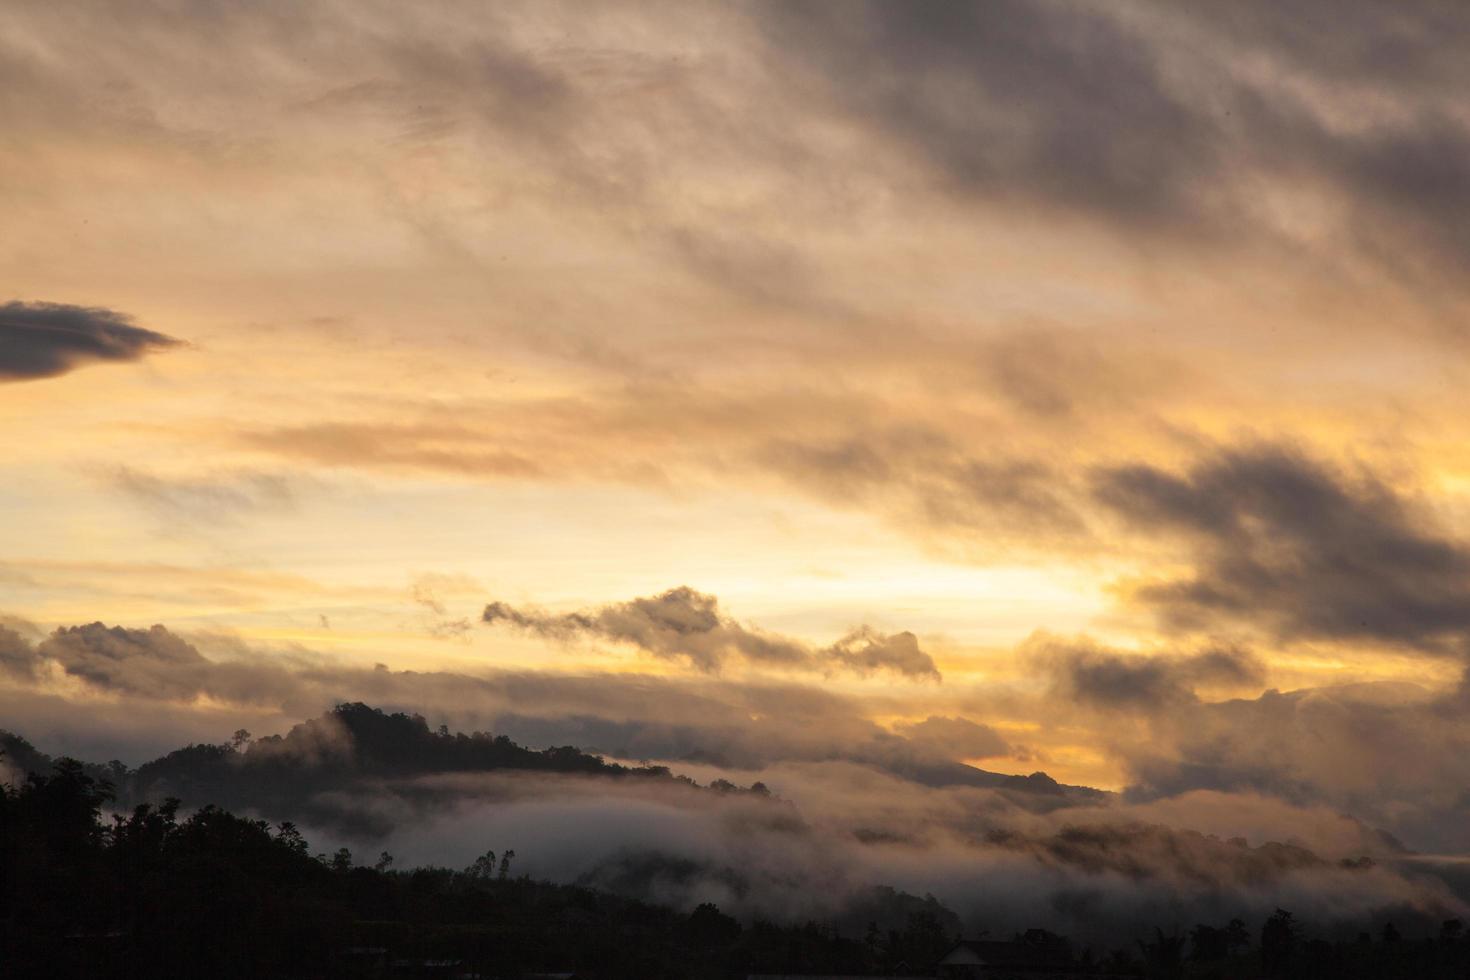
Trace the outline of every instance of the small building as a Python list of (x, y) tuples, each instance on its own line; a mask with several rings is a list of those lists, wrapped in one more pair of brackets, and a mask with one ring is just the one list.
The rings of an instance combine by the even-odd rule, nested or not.
[(1065, 941), (1040, 941), (1032, 934), (1023, 941), (961, 940), (942, 957), (935, 968), (940, 980), (1066, 980), (1084, 975), (1078, 968)]

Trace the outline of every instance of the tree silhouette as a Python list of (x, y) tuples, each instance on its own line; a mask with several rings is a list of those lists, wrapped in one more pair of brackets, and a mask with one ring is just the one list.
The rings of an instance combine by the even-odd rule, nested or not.
[(1283, 975), (1288, 968), (1295, 952), (1298, 940), (1296, 925), (1293, 915), (1288, 911), (1278, 908), (1266, 921), (1263, 926), (1260, 945), (1262, 966), (1269, 975)]
[(722, 913), (714, 903), (702, 903), (691, 912), (686, 923), (686, 932), (692, 944), (698, 948), (709, 949), (726, 945), (733, 942), (740, 936), (742, 929), (739, 922), (735, 919)]
[(1161, 929), (1154, 927), (1155, 939), (1147, 942), (1140, 940), (1138, 944), (1143, 954), (1149, 976), (1161, 978), (1174, 978), (1182, 975), (1183, 957), (1185, 938), (1176, 933), (1166, 935)]
[(1198, 923), (1189, 933), (1190, 947), (1189, 959), (1194, 962), (1217, 962), (1225, 959), (1231, 954), (1227, 930)]
[(469, 877), (480, 880), (489, 880), (494, 877), (496, 866), (496, 853), (491, 849), (476, 859), (465, 871)]
[(1228, 949), (1231, 955), (1249, 947), (1250, 943), (1250, 934), (1244, 921), (1238, 918), (1233, 918), (1226, 926), (1224, 931)]

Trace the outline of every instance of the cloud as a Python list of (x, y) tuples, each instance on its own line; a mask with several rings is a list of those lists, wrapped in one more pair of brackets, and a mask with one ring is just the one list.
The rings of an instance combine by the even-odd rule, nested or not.
[[(494, 671), (474, 673), (364, 669), (297, 652), (260, 653), (224, 638), (200, 634), (188, 641), (160, 626), (144, 630), (93, 624), (60, 629), (34, 647), (16, 631), (1, 635), (8, 684), (4, 709), (10, 725), (84, 745), (167, 742), (164, 729), (141, 735), (141, 719), (195, 739), (208, 732), (226, 708), (253, 730), (318, 713), (341, 701), (359, 700), (422, 713), (436, 721), (500, 732), (531, 746), (575, 745), (616, 758), (708, 766), (753, 777), (782, 766), (850, 767), (917, 787), (969, 788), (1002, 794), (1007, 806), (1037, 814), (1099, 803), (1106, 795), (1061, 787), (1043, 775), (1009, 776), (973, 768), (958, 761), (1006, 753), (1008, 743), (993, 728), (971, 718), (936, 715), (883, 727), (872, 719), (877, 707), (819, 686), (694, 677)], [(1201, 693), (1261, 684), (1260, 664), (1248, 653), (1221, 647), (1161, 658), (1126, 654), (1092, 644), (1041, 637), (1024, 649), (1047, 669), (1056, 713), (1066, 704), (1110, 713), (1100, 729), (1073, 708), (1067, 722), (1124, 766), (1133, 800), (1167, 799), (1201, 790), (1274, 796), (1301, 806), (1323, 805), (1364, 818), (1422, 849), (1463, 848), (1470, 741), (1462, 691), (1438, 695), (1386, 686), (1267, 693), (1251, 700), (1205, 701)], [(74, 688), (64, 701), (44, 692), (59, 673), (107, 697), (96, 703)]]
[(1470, 683), (1438, 693), (1407, 683), (1381, 682), (1318, 687), (1217, 700), (1202, 695), (1259, 687), (1265, 680), (1263, 665), (1253, 655), (1226, 647), (1170, 657), (1125, 654), (1082, 640), (1066, 640), (1040, 635), (1022, 648), (1046, 675), (1056, 711), (1099, 711), (1096, 719), (1073, 718), (1094, 736), (1098, 748), (1122, 765), (1127, 783), (1123, 797), (1132, 802), (1174, 799), (1202, 791), (1274, 798), (1296, 806), (1330, 808), (1388, 832), (1414, 848), (1447, 854), (1470, 848), (1470, 797), (1463, 789), (1470, 781), (1470, 722), (1465, 719)]
[[(1344, 8), (1321, 4), (1289, 25), (1265, 2), (1237, 4), (1226, 13), (1160, 5), (1126, 8), (1093, 3), (1005, 2), (976, 7), (895, 7), (873, 1), (836, 13), (815, 3), (766, 4), (756, 14), (783, 69), (845, 116), (930, 168), (956, 197), (1033, 206), (1092, 220), (1119, 235), (1268, 246), (1293, 240), (1323, 252), (1353, 252), (1411, 283), (1429, 270), (1443, 283), (1470, 251), (1470, 238), (1451, 216), (1470, 196), (1470, 131), (1447, 95), (1465, 82), (1466, 33), (1435, 4), (1383, 10), (1359, 2)], [(1290, 197), (1319, 203), (1317, 224), (1273, 203)], [(1344, 118), (1346, 107), (1371, 101), (1377, 111)]]
[(1148, 37), (1103, 10), (1089, 5), (1007, 2), (982, 7), (893, 8), (881, 3), (861, 4), (841, 17), (817, 4), (769, 4), (765, 9), (776, 46), (793, 62), (804, 51), (812, 70), (827, 78), (833, 100), (857, 118), (913, 150), (958, 187), (976, 193), (1033, 195), (1100, 212), (1133, 224), (1193, 208), (1195, 174), (1218, 169), (1217, 149), (1209, 126), (1166, 79), (1159, 54)]
[(885, 671), (911, 678), (941, 680), (940, 674), (932, 659), (919, 648), (915, 635), (905, 632), (885, 636), (864, 625), (828, 647), (817, 649), (798, 640), (749, 628), (721, 614), (715, 597), (681, 585), (664, 593), (583, 611), (561, 614), (515, 608), (499, 601), (486, 605), (481, 620), (489, 625), (503, 624), (538, 636), (563, 642), (584, 638), (593, 638), (632, 645), (659, 658), (685, 661), (698, 670), (716, 672), (734, 656), (756, 665), (797, 670), (840, 670), (863, 674)]
[[(1358, 831), (1355, 849), (1322, 851), (1278, 840), (1230, 841), (1162, 823), (1150, 808), (1068, 814), (1035, 822), (998, 808), (981, 793), (925, 792), (883, 796), (883, 789), (821, 779), (804, 788), (796, 781), (810, 772), (779, 775), (796, 799), (794, 809), (758, 799), (712, 799), (687, 792), (627, 794), (599, 786), (523, 782), (508, 799), (503, 780), (486, 780), (486, 790), (500, 783), (495, 803), (467, 799), (373, 844), (408, 860), (464, 866), (488, 846), (515, 848), (518, 868), (558, 880), (580, 880), (636, 897), (687, 909), (707, 900), (740, 917), (791, 921), (853, 919), (859, 931), (868, 921), (855, 915), (879, 882), (915, 894), (929, 894), (958, 914), (966, 930), (1006, 933), (1043, 925), (1089, 943), (1118, 944), (1159, 922), (1260, 921), (1280, 904), (1324, 926), (1386, 914), (1431, 927), (1466, 907), (1442, 882), (1395, 865), (1389, 849)], [(1284, 812), (1256, 803), (1299, 827), (1332, 815), (1299, 809)], [(916, 825), (927, 827), (925, 839), (912, 840)], [(952, 820), (969, 808), (969, 823)]]
[(105, 308), (41, 302), (11, 301), (0, 306), (0, 382), (30, 380), (57, 376), (91, 363), (137, 360), (152, 352), (178, 346), (181, 342), (165, 335), (137, 327), (127, 315)]
[(1220, 452), (1177, 474), (1146, 464), (1100, 470), (1095, 481), (1095, 497), (1138, 531), (1180, 539), (1194, 567), (1191, 575), (1135, 583), (1132, 598), (1157, 610), (1168, 624), (1185, 629), (1230, 624), (1258, 628), (1281, 640), (1318, 639), (1391, 643), (1437, 653), (1464, 652), (1464, 631), (1470, 627), (1470, 549), (1437, 529), (1411, 502), (1371, 475), (1350, 475), (1287, 447), (1261, 446)]
[(821, 652), (822, 658), (848, 671), (863, 675), (886, 671), (909, 677), (941, 679), (941, 675), (931, 657), (920, 649), (917, 638), (912, 632), (905, 631), (885, 636), (864, 625)]
[(1069, 500), (1069, 486), (1052, 468), (1041, 461), (987, 454), (978, 455), (940, 429), (918, 425), (860, 432), (833, 438), (773, 437), (755, 452), (756, 462), (800, 489), (832, 502), (873, 506), (895, 513), (897, 521), (930, 529), (983, 531), (988, 542), (999, 542), (1015, 535), (1018, 529), (1033, 540), (1086, 536), (1086, 525)]
[[(1150, 382), (1112, 363), (1102, 364), (1083, 350), (1071, 351), (1059, 368), (1061, 339), (1034, 344), (1014, 337), (1003, 343), (964, 343), (938, 352), (915, 351), (917, 362), (904, 367), (925, 373), (951, 372), (954, 399), (933, 419), (926, 404), (904, 405), (864, 394), (803, 386), (773, 391), (739, 384), (646, 382), (593, 389), (568, 397), (416, 403), (393, 419), (313, 422), (230, 433), (231, 443), (314, 464), (388, 471), (422, 471), (483, 480), (598, 480), (656, 488), (701, 488), (711, 480), (743, 479), (768, 488), (775, 482), (828, 504), (871, 510), (905, 528), (975, 535), (988, 547), (1040, 540), (1074, 547), (1090, 538), (1072, 479), (1043, 454), (1024, 455), (1013, 449), (972, 443), (977, 426), (1010, 426), (990, 412), (965, 414), (958, 409), (995, 372), (1030, 375), (985, 390), (1005, 410), (1019, 398), (1031, 406), (1059, 397), (1078, 407), (1070, 425), (1095, 403), (1124, 404), (1127, 390), (1145, 389)], [(1060, 376), (1045, 384), (1037, 376), (1054, 368)], [(842, 357), (842, 352), (823, 349), (819, 356)]]
[[(1400, 682), (1358, 683), (1262, 693), (1220, 700), (1222, 694), (1259, 688), (1267, 679), (1263, 663), (1251, 653), (1228, 647), (1208, 647), (1192, 653), (1152, 656), (1119, 652), (1083, 639), (1069, 640), (1039, 634), (1021, 648), (1047, 679), (1049, 694), (1082, 730), (1092, 732), (1098, 748), (1121, 764), (1126, 780), (1125, 798), (1133, 802), (1176, 799), (1201, 791), (1275, 798), (1296, 806), (1330, 808), (1390, 833), (1414, 849), (1457, 854), (1469, 846), (1470, 797), (1463, 789), (1470, 780), (1470, 726), (1465, 712), (1470, 683), (1439, 692)], [(1080, 711), (1099, 711), (1096, 717), (1078, 717)], [(1193, 819), (1208, 820), (1202, 810)]]
[[(1086, 640), (1036, 634), (1020, 650), (1043, 673), (1055, 711), (1070, 712), (1081, 730), (1092, 732), (1097, 747), (1122, 766), (1129, 801), (1173, 799), (1202, 791), (1272, 797), (1297, 806), (1332, 808), (1394, 835), (1412, 847), (1446, 854), (1470, 848), (1470, 797), (1463, 788), (1470, 780), (1470, 726), (1465, 713), (1470, 682), (1439, 692), (1402, 682), (1371, 682), (1258, 693), (1269, 677), (1266, 665), (1252, 652), (1226, 646), (1206, 646), (1191, 652), (1156, 656), (1123, 652)], [(1250, 696), (1219, 699), (1235, 692)], [(1099, 712), (1091, 718), (1076, 712)]]
[(475, 581), (466, 576), (427, 573), (416, 576), (410, 585), (409, 597), (426, 611), (423, 617), (427, 634), (437, 639), (456, 639), (467, 640), (474, 628), (469, 617), (452, 617), (441, 594), (451, 592), (482, 591)]
[(1166, 797), (1201, 789), (1269, 795), (1300, 804), (1327, 805), (1352, 813), (1421, 849), (1459, 852), (1470, 846), (1466, 830), (1470, 801), (1463, 788), (1470, 780), (1470, 724), (1465, 721), (1466, 688), (1438, 695), (1395, 684), (1267, 692), (1253, 699), (1173, 706), (1149, 720), (1145, 735), (1136, 742), (1123, 739), (1114, 746), (1130, 770), (1130, 799)]
[(54, 662), (66, 673), (99, 690), (148, 699), (189, 701), (203, 694), (238, 704), (287, 699), (297, 686), (284, 665), (255, 656), (218, 662), (205, 658), (195, 646), (159, 624), (145, 630), (96, 623), (59, 628), (34, 648), (37, 660)]
[(17, 631), (5, 625), (0, 625), (0, 673), (23, 679), (32, 678), (36, 673), (40, 664), (40, 660), (29, 641)]
[(959, 717), (931, 716), (920, 722), (894, 725), (894, 730), (914, 742), (929, 744), (957, 758), (980, 758), (1006, 755), (1012, 750), (1004, 738), (990, 726)]
[(1264, 662), (1249, 651), (1227, 648), (1209, 649), (1186, 655), (1164, 656), (1120, 653), (1081, 639), (1069, 641), (1037, 633), (1024, 644), (1022, 649), (1049, 673), (1054, 694), (1096, 707), (1127, 710), (1150, 709), (1197, 701), (1196, 687), (1235, 688), (1262, 685), (1267, 671)]
[[(395, 174), (394, 151), (431, 149), (447, 157), (491, 137), (516, 189), (527, 196), (554, 196), (714, 284), (753, 299), (810, 291), (803, 268), (831, 260), (787, 245), (796, 224), (838, 226), (898, 190), (904, 203), (996, 202), (1082, 216), (1130, 237), (1158, 229), (1177, 238), (1258, 245), (1313, 224), (1278, 206), (1284, 190), (1328, 200), (1329, 231), (1308, 235), (1322, 249), (1356, 248), (1392, 266), (1396, 246), (1447, 271), (1469, 243), (1440, 201), (1462, 201), (1470, 183), (1462, 147), (1467, 129), (1451, 94), (1464, 84), (1465, 33), (1438, 4), (1399, 5), (1390, 13), (1358, 1), (1342, 12), (1318, 2), (1290, 24), (1260, 0), (1219, 12), (1162, 4), (1138, 6), (1008, 0), (977, 9), (860, 3), (841, 15), (814, 3), (624, 7), (593, 19), (558, 8), (510, 7), (470, 24), (451, 1), (408, 11), (377, 5), (364, 17), (339, 11), (139, 12), (146, 30), (119, 48), (119, 63), (52, 62), (16, 43), (6, 69), (35, 99), (4, 110), (14, 131), (104, 141), (131, 120), (130, 141), (239, 167), (235, 143), (199, 117), (232, 106), (246, 138), (262, 142), (307, 128), (294, 170), (309, 170), (331, 130), (350, 140), (368, 130), (381, 145), (368, 161), (382, 177)], [(460, 261), (479, 258), (477, 236), (455, 219), (455, 197), (429, 203), (398, 199), (385, 204), (434, 247)], [(191, 79), (183, 62), (165, 55), (208, 44), (219, 60), (256, 79), (249, 89), (223, 83), (171, 100)], [(54, 14), (28, 12), (17, 29), (67, 56), (93, 40)], [(118, 77), (131, 84), (127, 102), (88, 101), (85, 96)], [(310, 72), (289, 73), (260, 54), (266, 37)], [(798, 126), (783, 125), (768, 109), (775, 97)], [(723, 191), (737, 180), (744, 193), (736, 203)]]
[(480, 433), (460, 423), (382, 424), (317, 422), (242, 434), (241, 441), (248, 446), (328, 465), (363, 465), (386, 468), (417, 468), (481, 476), (524, 478), (544, 475), (544, 467), (529, 455), (485, 445)]
[(302, 480), (280, 474), (248, 471), (227, 472), (195, 477), (169, 477), (123, 465), (105, 472), (104, 476), (112, 487), (170, 522), (183, 522), (198, 525), (211, 525), (256, 513), (288, 511), (297, 505)]

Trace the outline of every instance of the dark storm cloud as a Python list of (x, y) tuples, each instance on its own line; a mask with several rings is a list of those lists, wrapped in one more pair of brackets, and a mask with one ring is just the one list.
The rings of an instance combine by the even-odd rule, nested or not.
[(911, 147), (965, 191), (1002, 196), (1035, 195), (1134, 222), (1192, 211), (1195, 178), (1219, 167), (1212, 131), (1166, 82), (1152, 42), (1105, 11), (1083, 5), (1018, 2), (898, 6), (877, 2), (833, 8), (817, 3), (775, 4), (764, 7), (775, 42), (794, 60), (801, 56), (829, 80), (833, 97), (855, 115)]
[(1413, 3), (1389, 4), (1335, 0), (1300, 0), (1289, 8), (1267, 2), (1247, 2), (1190, 8), (1188, 16), (1199, 19), (1223, 40), (1270, 52), (1324, 78), (1343, 80), (1367, 78), (1374, 82), (1414, 90), (1455, 84), (1470, 78), (1470, 70), (1460, 52), (1470, 41), (1470, 28), (1459, 5), (1451, 0), (1419, 0)]
[(721, 614), (716, 597), (682, 586), (657, 595), (566, 614), (513, 607), (499, 601), (486, 605), (481, 618), (485, 623), (506, 625), (541, 637), (566, 642), (587, 637), (629, 644), (660, 658), (684, 661), (697, 669), (714, 673), (733, 656), (755, 664), (799, 670), (844, 670), (862, 674), (886, 671), (908, 677), (939, 680), (940, 674), (932, 659), (919, 648), (916, 637), (908, 631), (885, 636), (863, 625), (828, 647), (816, 648), (791, 638), (755, 630)]
[(1081, 641), (1068, 642), (1040, 636), (1028, 642), (1027, 647), (1050, 674), (1054, 693), (1092, 706), (1113, 709), (1147, 710), (1197, 701), (1195, 687), (1237, 687), (1262, 684), (1266, 672), (1264, 663), (1251, 652), (1226, 648), (1212, 649), (1181, 656), (1156, 656), (1125, 654)]
[(1406, 499), (1372, 476), (1342, 472), (1289, 448), (1267, 446), (1225, 451), (1200, 462), (1182, 474), (1146, 464), (1102, 470), (1095, 479), (1095, 497), (1143, 532), (1178, 536), (1188, 546), (1195, 569), (1190, 576), (1139, 585), (1133, 594), (1176, 626), (1231, 622), (1260, 627), (1284, 639), (1311, 638), (1381, 641), (1437, 652), (1463, 651), (1463, 633), (1470, 624), (1470, 549), (1440, 531)]
[(0, 382), (29, 380), (57, 376), (94, 362), (137, 360), (151, 352), (179, 345), (179, 340), (134, 325), (130, 317), (109, 309), (52, 303), (12, 301), (0, 306)]
[[(930, 5), (779, 3), (760, 7), (763, 29), (790, 71), (840, 109), (933, 167), (957, 194), (1037, 204), (1094, 217), (1122, 232), (1149, 230), (1220, 240), (1268, 242), (1283, 232), (1260, 192), (1271, 185), (1332, 197), (1348, 233), (1311, 242), (1326, 250), (1356, 249), (1400, 273), (1451, 272), (1470, 254), (1470, 237), (1458, 217), (1470, 196), (1470, 132), (1451, 95), (1464, 86), (1470, 37), (1449, 5), (1312, 4), (1307, 16), (1286, 15), (1272, 3), (1249, 2), (1218, 9), (1168, 5), (1013, 2)], [(1346, 121), (1341, 99), (1376, 105)]]

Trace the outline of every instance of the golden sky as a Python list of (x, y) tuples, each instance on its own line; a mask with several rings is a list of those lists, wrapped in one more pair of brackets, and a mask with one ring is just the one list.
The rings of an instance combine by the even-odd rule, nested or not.
[[(437, 3), (15, 3), (0, 10), (0, 603), (18, 645), (3, 704), (16, 720), (68, 746), (104, 730), (150, 749), (228, 729), (235, 716), (286, 725), (350, 695), (449, 718), (527, 716), (693, 725), (703, 698), (747, 717), (771, 763), (819, 742), (848, 747), (879, 736), (992, 769), (1149, 793), (1307, 787), (1302, 794), (1434, 839), (1470, 733), (1455, 718), (1470, 622), (1470, 466), (1465, 333), (1470, 151), (1465, 20), (1428, 3), (1338, 15), (1335, 3), (1194, 8), (1160, 3), (933, 5)], [(158, 675), (128, 674), (155, 623), (213, 664), (270, 668), (271, 684), (226, 683), (162, 654)], [(372, 687), (375, 663), (393, 677), (539, 678), (545, 700), (476, 703), (444, 684)], [(613, 704), (553, 689), (598, 676), (664, 694)], [(610, 741), (588, 747), (675, 762), (700, 757), (677, 747)], [(93, 621), (124, 629), (119, 647), (47, 636)], [(1439, 747), (1405, 773), (1388, 748), (1397, 737)], [(156, 727), (118, 720), (136, 703), (155, 707)], [(1366, 737), (1353, 779), (1332, 759)], [(833, 705), (805, 716), (792, 704), (819, 694)], [(1413, 813), (1380, 806), (1391, 785)]]

